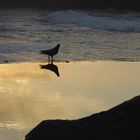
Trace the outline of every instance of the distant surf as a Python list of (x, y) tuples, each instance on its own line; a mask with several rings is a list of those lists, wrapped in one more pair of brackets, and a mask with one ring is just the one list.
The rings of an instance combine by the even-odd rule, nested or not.
[(63, 11), (59, 11), (53, 12), (48, 15), (48, 19), (52, 22), (66, 24), (75, 24), (81, 26), (91, 27), (95, 29), (107, 30), (112, 31), (120, 31), (131, 32), (131, 31), (135, 32), (139, 32), (140, 30), (140, 18), (138, 18), (139, 15), (140, 17), (140, 15), (138, 12), (135, 16), (138, 16), (136, 17), (134, 17), (134, 14), (129, 12), (121, 15), (119, 14), (117, 15), (116, 13), (114, 16), (114, 13), (109, 15), (103, 15), (103, 12), (100, 13), (95, 11), (91, 14), (91, 12), (76, 10), (65, 10)]

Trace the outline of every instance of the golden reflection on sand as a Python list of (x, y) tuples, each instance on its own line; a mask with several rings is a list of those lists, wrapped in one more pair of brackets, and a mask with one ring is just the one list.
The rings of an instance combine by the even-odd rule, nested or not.
[[(5, 64), (0, 64), (0, 127), (19, 129), (23, 129), (32, 128), (41, 121), (45, 119), (53, 119), (57, 118), (66, 119), (73, 119), (78, 118), (108, 109), (140, 93), (140, 78), (139, 74), (140, 68), (140, 62), (118, 62), (99, 61), (95, 62), (82, 62), (60, 63), (56, 63), (59, 70), (60, 78), (53, 72), (49, 70), (40, 68), (40, 63), (27, 63)], [(41, 65), (46, 65), (42, 63)]]

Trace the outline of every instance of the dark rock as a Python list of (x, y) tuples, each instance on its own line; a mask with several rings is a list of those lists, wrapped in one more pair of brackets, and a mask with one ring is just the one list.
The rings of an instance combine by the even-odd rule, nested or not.
[(76, 120), (49, 120), (43, 121), (29, 133), (26, 135), (25, 140), (59, 140), (57, 139), (64, 140), (90, 140), (88, 139), (97, 140), (127, 140), (138, 139), (140, 136), (140, 96), (138, 96), (121, 104), (107, 111), (105, 111), (100, 113), (94, 114), (88, 117)]
[(3, 62), (7, 63), (10, 61), (6, 60)]

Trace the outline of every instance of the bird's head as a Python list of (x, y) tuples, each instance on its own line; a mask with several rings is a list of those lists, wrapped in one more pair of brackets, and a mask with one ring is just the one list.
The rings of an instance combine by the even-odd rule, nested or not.
[(60, 45), (61, 44), (57, 44), (56, 49), (58, 49), (59, 51)]

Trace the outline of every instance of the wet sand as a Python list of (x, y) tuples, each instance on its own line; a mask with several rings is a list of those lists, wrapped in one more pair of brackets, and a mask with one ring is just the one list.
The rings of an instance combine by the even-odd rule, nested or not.
[(15, 140), (22, 139), (27, 133), (30, 130), (36, 125), (43, 120), (50, 119), (75, 119), (83, 117), (102, 111), (106, 110), (126, 100), (138, 95), (140, 90), (140, 78), (139, 74), (140, 68), (140, 62), (125, 62), (103, 61), (99, 61), (95, 62), (82, 62), (58, 63), (54, 63), (54, 65), (46, 65), (46, 63), (24, 63), (2, 64), (0, 66), (0, 131), (0, 140)]

